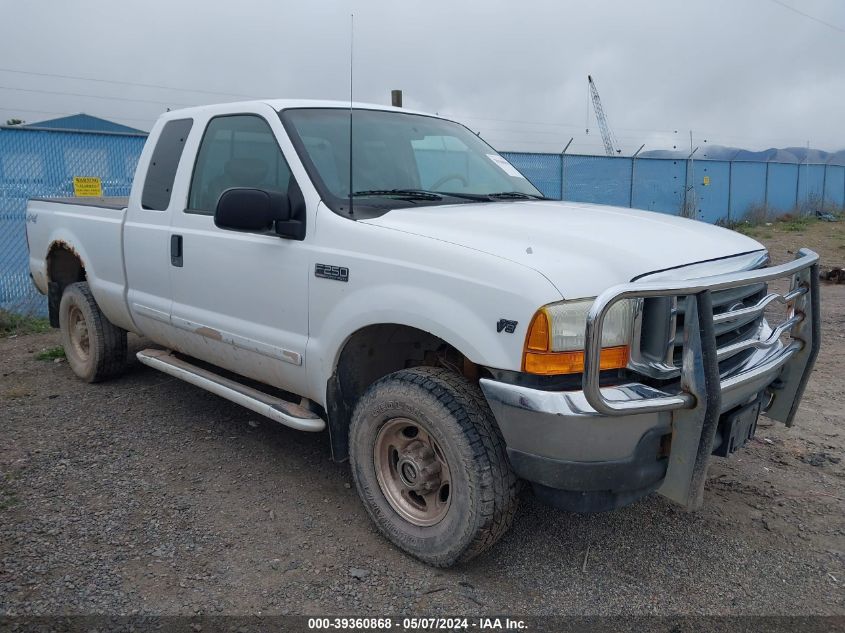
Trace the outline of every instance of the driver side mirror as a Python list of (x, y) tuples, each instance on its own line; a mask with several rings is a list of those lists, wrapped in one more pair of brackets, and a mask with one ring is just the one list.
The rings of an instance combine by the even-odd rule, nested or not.
[(286, 222), (291, 219), (291, 208), (287, 195), (280, 192), (270, 191), (253, 188), (229, 188), (222, 193), (218, 200), (214, 216), (214, 222), (217, 227), (224, 229), (249, 232), (273, 231), (277, 223)]

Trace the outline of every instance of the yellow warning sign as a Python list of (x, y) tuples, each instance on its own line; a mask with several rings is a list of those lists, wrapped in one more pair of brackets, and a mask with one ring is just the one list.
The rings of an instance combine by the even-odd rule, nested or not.
[(705, 186), (709, 186), (711, 181), (710, 180), (710, 176), (706, 175), (703, 178), (703, 185)]
[(74, 195), (77, 197), (102, 197), (102, 188), (101, 179), (98, 177), (84, 177), (74, 176), (73, 181)]

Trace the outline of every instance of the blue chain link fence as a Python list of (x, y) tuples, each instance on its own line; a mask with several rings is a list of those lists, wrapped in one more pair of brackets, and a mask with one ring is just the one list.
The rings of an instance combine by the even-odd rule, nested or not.
[(502, 152), (547, 197), (572, 201), (615, 205), (688, 216), (710, 223), (739, 222), (750, 214), (774, 218), (787, 213), (807, 213), (816, 210), (841, 211), (845, 205), (845, 166), (829, 164), (793, 164), (785, 163), (616, 157)]
[[(774, 217), (787, 213), (807, 213), (816, 210), (842, 211), (845, 206), (845, 166), (830, 165), (619, 157), (503, 152), (548, 198), (631, 207), (691, 217), (710, 223), (740, 221), (747, 215)], [(135, 168), (146, 136), (139, 135), (53, 131), (8, 127), (0, 129), (0, 309), (33, 314), (46, 314), (46, 301), (33, 288), (28, 273), (28, 251), (25, 235), (25, 208), (28, 197), (61, 197), (73, 195), (73, 176), (93, 176), (101, 179), (105, 196), (128, 196)]]
[(34, 197), (62, 197), (73, 196), (73, 176), (91, 176), (101, 178), (104, 196), (128, 196), (136, 164), (146, 137), (142, 135), (126, 135), (21, 129), (0, 127), (0, 309), (26, 314), (46, 315), (46, 300), (35, 289), (30, 280), (28, 266), (28, 250), (25, 233), (25, 212), (27, 199)]

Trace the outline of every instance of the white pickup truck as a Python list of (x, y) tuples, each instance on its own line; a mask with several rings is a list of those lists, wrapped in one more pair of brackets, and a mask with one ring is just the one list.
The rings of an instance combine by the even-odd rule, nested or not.
[[(656, 491), (691, 509), (700, 505), (710, 455), (728, 456), (753, 434), (759, 413), (791, 425), (820, 345), (816, 254), (805, 249), (789, 264), (769, 267), (766, 249), (747, 236), (695, 221), (637, 210), (546, 200), (522, 174), (466, 127), (440, 117), (373, 105), (272, 100), (201, 107), (165, 113), (155, 125), (140, 158), (130, 199), (35, 199), (28, 205), (27, 228), (32, 279), (49, 300), (51, 323), (60, 329), (70, 367), (83, 381), (100, 381), (125, 370), (127, 332), (138, 333), (156, 345), (137, 354), (140, 361), (296, 429), (328, 433), (334, 460), (349, 459), (359, 495), (376, 525), (396, 545), (429, 564), (445, 566), (470, 559), (495, 543), (513, 521), (520, 481), (528, 481), (542, 501), (576, 512), (614, 509)], [(784, 304), (780, 323), (769, 323), (763, 313), (770, 304)]]

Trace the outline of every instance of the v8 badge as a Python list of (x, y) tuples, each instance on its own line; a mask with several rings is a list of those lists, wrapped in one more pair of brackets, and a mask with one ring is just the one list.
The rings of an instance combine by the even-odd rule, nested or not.
[(503, 331), (510, 334), (513, 334), (519, 322), (505, 319), (500, 319), (497, 323), (497, 333), (501, 333)]

